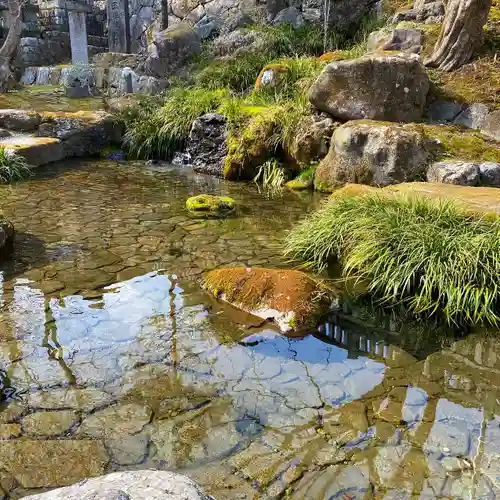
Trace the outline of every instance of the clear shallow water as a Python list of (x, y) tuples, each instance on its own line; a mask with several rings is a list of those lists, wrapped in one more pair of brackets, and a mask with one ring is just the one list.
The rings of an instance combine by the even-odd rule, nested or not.
[[(268, 328), (252, 328), (252, 319), (215, 303), (198, 289), (195, 279), (203, 270), (222, 265), (283, 265), (278, 246), (284, 231), (314, 204), (291, 193), (279, 200), (266, 200), (250, 185), (222, 183), (178, 170), (98, 163), (76, 164), (45, 170), (29, 182), (2, 189), (5, 212), (20, 233), (14, 261), (3, 266), (0, 322), (0, 376), (8, 398), (0, 408), (0, 487), (13, 498), (78, 481), (84, 477), (120, 469), (153, 468), (179, 470), (191, 476), (217, 499), (278, 498), (288, 496), (295, 499), (371, 498), (496, 498), (500, 487), (500, 355), (497, 340), (476, 335), (448, 342), (409, 331), (364, 328), (333, 319), (315, 336), (291, 340)], [(186, 197), (208, 191), (233, 196), (248, 208), (240, 218), (226, 221), (192, 221), (183, 209)]]

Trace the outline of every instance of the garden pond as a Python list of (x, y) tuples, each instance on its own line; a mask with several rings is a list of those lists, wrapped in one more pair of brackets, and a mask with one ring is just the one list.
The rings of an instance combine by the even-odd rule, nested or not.
[[(390, 319), (369, 318), (367, 324), (333, 316), (313, 334), (303, 338), (288, 338), (251, 317), (216, 302), (198, 288), (197, 279), (203, 271), (222, 266), (287, 266), (279, 247), (286, 230), (320, 201), (311, 194), (284, 193), (280, 198), (268, 198), (252, 184), (231, 183), (194, 174), (185, 167), (79, 160), (41, 169), (27, 182), (0, 188), (4, 213), (17, 229), (13, 257), (2, 265), (0, 296), (0, 498), (18, 498), (112, 471), (153, 468), (181, 471), (199, 483), (215, 500), (292, 498), (296, 500), (438, 498), (491, 499), (500, 494), (500, 345), (495, 337), (478, 332), (448, 337)], [(191, 219), (185, 211), (185, 199), (202, 192), (231, 196), (245, 207), (237, 218), (222, 220)]]

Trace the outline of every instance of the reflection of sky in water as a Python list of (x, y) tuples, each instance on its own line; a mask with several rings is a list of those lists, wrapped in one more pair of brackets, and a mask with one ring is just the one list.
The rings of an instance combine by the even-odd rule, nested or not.
[[(382, 381), (385, 365), (365, 357), (350, 360), (345, 349), (324, 343), (313, 337), (290, 339), (269, 331), (255, 336), (258, 341), (248, 345), (219, 342), (208, 314), (200, 314), (204, 308), (165, 276), (152, 273), (111, 287), (102, 299), (86, 300), (80, 296), (70, 296), (62, 300), (52, 299), (45, 315), (43, 295), (26, 284), (16, 286), (15, 300), (11, 310), (24, 353), (24, 359), (10, 370), (13, 384), (22, 390), (68, 383), (68, 368), (79, 385), (106, 386), (107, 382), (115, 381), (140, 363), (161, 362), (168, 365), (174, 362), (188, 383), (207, 383), (214, 384), (233, 397), (236, 406), (267, 421), (271, 413), (273, 422), (282, 422), (280, 415), (304, 411), (304, 418), (309, 418), (310, 411), (321, 408), (324, 404), (337, 405), (360, 397)], [(47, 356), (47, 347), (60, 347), (64, 364)], [(45, 348), (40, 346), (44, 329), (49, 332)]]

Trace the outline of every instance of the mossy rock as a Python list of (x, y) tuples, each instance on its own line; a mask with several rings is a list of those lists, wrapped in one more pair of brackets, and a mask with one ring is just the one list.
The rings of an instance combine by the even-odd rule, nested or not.
[(295, 270), (256, 268), (223, 268), (208, 272), (204, 276), (201, 284), (203, 288), (216, 298), (223, 300), (235, 307), (266, 320), (273, 321), (283, 333), (305, 333), (316, 326), (320, 318), (328, 312), (333, 296), (333, 290), (327, 289), (324, 285), (305, 273)]
[(290, 71), (289, 67), (285, 64), (279, 63), (275, 63), (266, 65), (260, 72), (257, 78), (255, 85), (255, 89), (260, 89), (264, 87), (271, 87), (275, 88), (285, 79), (287, 75)]
[(200, 195), (189, 198), (186, 202), (186, 207), (190, 214), (199, 217), (225, 217), (232, 215), (236, 212), (237, 204), (232, 198), (223, 196), (208, 195), (204, 194), (205, 195)]

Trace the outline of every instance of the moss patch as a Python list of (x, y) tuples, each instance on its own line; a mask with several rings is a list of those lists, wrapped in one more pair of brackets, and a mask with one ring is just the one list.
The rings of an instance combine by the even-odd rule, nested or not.
[(296, 270), (279, 270), (260, 268), (225, 268), (211, 271), (204, 276), (202, 286), (215, 297), (220, 298), (245, 311), (258, 315), (260, 311), (276, 311), (284, 315), (284, 319), (289, 330), (302, 330), (315, 325), (319, 317), (327, 311), (330, 303), (329, 296), (323, 286), (304, 273)]
[(20, 90), (12, 91), (5, 94), (0, 94), (0, 108), (7, 109), (31, 109), (38, 112), (49, 111), (57, 112), (62, 111), (70, 112), (87, 111), (95, 111), (104, 109), (104, 100), (97, 98), (73, 99), (67, 98), (64, 93), (63, 87), (46, 85), (48, 86), (28, 86)]
[(439, 155), (439, 159), (452, 157), (462, 160), (500, 162), (500, 149), (497, 143), (492, 141), (488, 141), (478, 132), (466, 128), (450, 126), (416, 125), (423, 133), (427, 138), (440, 140), (443, 150), (443, 154)]
[(313, 189), (314, 178), (316, 169), (318, 165), (314, 164), (307, 169), (302, 172), (299, 176), (285, 184), (286, 187), (293, 190), (302, 190)]
[(186, 207), (189, 212), (197, 216), (206, 217), (223, 217), (235, 212), (237, 204), (231, 197), (208, 195), (200, 195), (189, 198), (186, 202)]
[(399, 194), (411, 195), (413, 194), (426, 197), (433, 199), (441, 199), (455, 202), (466, 210), (476, 214), (493, 214), (500, 215), (500, 189), (496, 188), (463, 186), (438, 183), (416, 182), (410, 183), (403, 183), (382, 188), (378, 188), (359, 184), (348, 184), (334, 192), (330, 197), (338, 199), (347, 196), (362, 196), (368, 194)]

